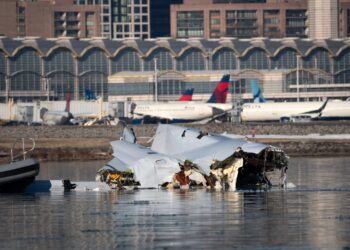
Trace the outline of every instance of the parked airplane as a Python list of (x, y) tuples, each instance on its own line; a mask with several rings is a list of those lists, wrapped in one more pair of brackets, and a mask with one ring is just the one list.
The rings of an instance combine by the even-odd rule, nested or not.
[(67, 93), (66, 98), (66, 106), (64, 111), (50, 111), (46, 108), (42, 108), (40, 111), (40, 117), (45, 125), (65, 125), (70, 124), (70, 120), (74, 117), (70, 111), (70, 103), (71, 97), (70, 93)]
[(216, 88), (207, 103), (185, 102), (159, 103), (148, 103), (144, 104), (140, 103), (133, 103), (131, 106), (131, 112), (133, 115), (133, 123), (136, 124), (140, 123), (169, 122), (173, 123), (178, 122), (192, 122), (210, 118), (214, 119), (225, 114), (232, 109), (232, 104), (226, 104), (226, 100), (227, 96), (230, 76), (225, 74), (217, 85)]
[(251, 85), (254, 103), (247, 103), (242, 106), (241, 121), (279, 121), (283, 122), (292, 121), (292, 122), (299, 121), (324, 120), (350, 120), (350, 101), (332, 100), (327, 100), (324, 102), (270, 102), (266, 103), (259, 86), (255, 80), (251, 80)]
[(329, 101), (328, 100), (324, 102), (285, 102), (251, 103), (247, 103), (242, 106), (241, 119), (243, 121), (297, 121), (304, 120), (302, 121), (319, 120), (346, 120), (350, 119), (350, 102), (337, 100)]

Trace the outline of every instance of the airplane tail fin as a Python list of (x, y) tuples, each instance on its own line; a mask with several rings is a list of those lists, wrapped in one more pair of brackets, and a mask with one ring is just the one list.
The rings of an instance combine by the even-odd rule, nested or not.
[(192, 97), (194, 90), (194, 88), (190, 88), (192, 89), (187, 89), (183, 92), (181, 98), (180, 96), (179, 101), (192, 101)]
[(212, 95), (208, 101), (206, 102), (209, 103), (226, 103), (227, 93), (228, 95), (228, 89), (229, 85), (230, 75), (224, 75), (221, 80), (217, 85), (216, 88), (212, 94)]
[(70, 112), (70, 108), (71, 94), (72, 93), (68, 92), (66, 94), (66, 106), (64, 111), (66, 112)]
[(121, 124), (123, 128), (122, 140), (132, 143), (134, 143), (134, 145), (137, 141), (137, 139), (134, 131), (133, 128), (127, 126), (125, 122), (121, 121)]
[(259, 86), (256, 81), (257, 80), (250, 80), (251, 87), (253, 96), (254, 103), (261, 103), (265, 102), (265, 98), (263, 96), (261, 92), (261, 90)]

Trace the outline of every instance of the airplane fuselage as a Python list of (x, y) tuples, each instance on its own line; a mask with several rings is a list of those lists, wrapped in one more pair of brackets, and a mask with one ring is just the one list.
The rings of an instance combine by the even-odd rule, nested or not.
[(45, 113), (44, 112), (42, 119), (44, 124), (47, 125), (64, 125), (69, 124), (69, 122), (72, 117), (71, 113), (63, 111), (49, 111)]
[(232, 109), (232, 104), (210, 103), (180, 102), (178, 103), (158, 103), (140, 104), (136, 104), (134, 111), (134, 119), (140, 119), (147, 116), (150, 117), (168, 120), (171, 121), (196, 121), (216, 116), (224, 113)]
[[(278, 102), (274, 103), (249, 103), (243, 105), (241, 115), (241, 121), (279, 121), (283, 117), (293, 116), (300, 115), (307, 112), (319, 109), (323, 104), (323, 102)], [(324, 109), (320, 113), (317, 119), (322, 120), (337, 120), (350, 119), (350, 101), (329, 101)]]

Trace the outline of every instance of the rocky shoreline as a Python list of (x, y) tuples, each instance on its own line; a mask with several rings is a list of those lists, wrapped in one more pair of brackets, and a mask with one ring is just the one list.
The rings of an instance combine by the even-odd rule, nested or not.
[[(112, 150), (109, 142), (120, 138), (122, 134), (122, 128), (119, 126), (95, 126), (91, 127), (65, 126), (50, 127), (46, 126), (0, 126), (0, 161), (4, 161), (8, 160), (10, 150), (16, 138), (29, 137), (34, 138), (36, 143), (35, 151), (29, 154), (43, 161), (76, 160), (100, 160), (112, 158)], [(312, 134), (350, 134), (350, 123), (325, 123), (283, 124), (213, 124), (197, 126), (195, 127), (205, 128), (212, 132), (221, 133), (226, 132), (232, 134), (248, 135), (249, 139), (254, 141), (268, 144), (282, 148), (289, 156), (350, 156), (350, 140), (346, 139), (311, 139), (306, 137), (301, 139), (271, 138), (251, 138), (250, 132), (253, 128), (259, 134), (303, 135)], [(139, 143), (146, 145), (149, 138), (153, 136), (158, 125), (139, 125), (137, 126), (132, 126), (139, 139)], [(21, 152), (21, 143), (17, 144), (16, 152)]]

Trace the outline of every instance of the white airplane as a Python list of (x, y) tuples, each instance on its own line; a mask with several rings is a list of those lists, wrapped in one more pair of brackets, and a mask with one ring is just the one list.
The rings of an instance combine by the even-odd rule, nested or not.
[(268, 145), (233, 138), (223, 135), (205, 132), (192, 128), (173, 125), (159, 124), (151, 148), (147, 148), (136, 143), (136, 139), (132, 130), (128, 127), (124, 127), (123, 137), (119, 140), (111, 142), (115, 158), (103, 167), (101, 171), (110, 171), (115, 173), (132, 172), (134, 180), (142, 188), (157, 188), (165, 183), (177, 182), (175, 176), (182, 173), (181, 164), (189, 162), (195, 166), (195, 171), (184, 171), (184, 178), (188, 177), (190, 181), (200, 182), (205, 186), (217, 187), (225, 188), (221, 185), (225, 180), (230, 179), (229, 187), (232, 190), (245, 187), (256, 188), (256, 185), (272, 185), (267, 175), (276, 170), (281, 170), (282, 175), (278, 174), (280, 177), (279, 181), (281, 185), (285, 185), (288, 158), (282, 150)]
[(241, 121), (245, 122), (260, 121), (279, 121), (283, 122), (290, 121), (300, 121), (323, 120), (350, 120), (350, 101), (333, 100), (327, 100), (324, 102), (266, 102), (256, 81), (252, 80), (251, 85), (254, 103), (247, 103), (242, 106)]
[(74, 117), (70, 111), (70, 99), (71, 101), (70, 93), (67, 93), (66, 100), (66, 106), (64, 111), (50, 111), (46, 108), (42, 108), (40, 111), (40, 116), (43, 122), (43, 124), (48, 125), (65, 125), (70, 124), (70, 120)]
[(132, 123), (135, 124), (141, 123), (156, 122), (160, 121), (173, 123), (180, 122), (190, 122), (197, 121), (209, 118), (216, 118), (223, 115), (228, 111), (232, 109), (232, 104), (226, 104), (226, 99), (228, 91), (229, 81), (230, 75), (224, 75), (221, 81), (217, 85), (215, 90), (207, 103), (186, 102), (158, 103), (150, 103), (146, 104), (138, 103), (133, 103), (131, 106), (133, 117)]
[(322, 120), (350, 120), (350, 101), (329, 100), (324, 102), (292, 102), (260, 103), (247, 103), (242, 106), (241, 119), (243, 121), (290, 121), (299, 121)]

